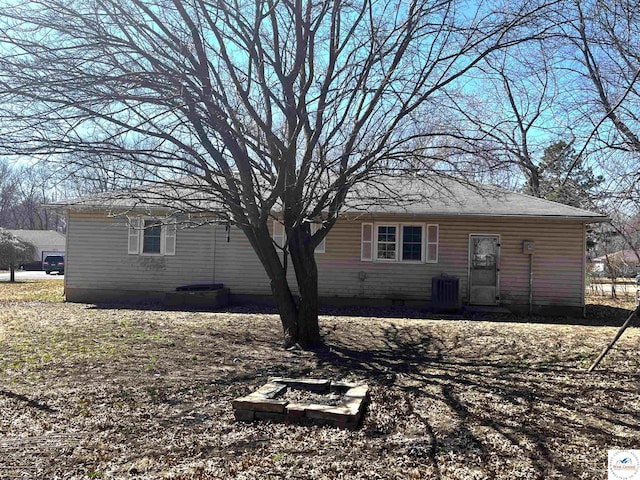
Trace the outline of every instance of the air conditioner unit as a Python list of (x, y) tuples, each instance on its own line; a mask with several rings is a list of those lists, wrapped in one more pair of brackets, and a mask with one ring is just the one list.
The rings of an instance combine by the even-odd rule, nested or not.
[(434, 277), (433, 276), (432, 281), (431, 304), (434, 311), (444, 311), (457, 310), (459, 306), (459, 281), (458, 277), (444, 276)]

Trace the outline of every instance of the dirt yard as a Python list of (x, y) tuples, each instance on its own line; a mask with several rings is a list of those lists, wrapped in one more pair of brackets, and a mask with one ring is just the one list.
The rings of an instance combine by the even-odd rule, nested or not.
[[(280, 327), (277, 315), (238, 310), (228, 313), (216, 313), (97, 308), (90, 305), (61, 303), (60, 281), (0, 286), (0, 478), (49, 479), (334, 479), (606, 479), (607, 448), (636, 448), (640, 443), (640, 330), (629, 329), (596, 373), (588, 374), (586, 368), (617, 331), (615, 327), (530, 323), (521, 318), (435, 320), (347, 316), (348, 312), (321, 316), (321, 328), (328, 346), (316, 352), (284, 351), (280, 346)], [(230, 401), (265, 383), (270, 376), (308, 377), (365, 381), (371, 386), (371, 400), (362, 428), (354, 431), (264, 423), (246, 424), (235, 422)], [(621, 324), (632, 303), (590, 305), (588, 323)], [(386, 316), (403, 312), (378, 312)]]

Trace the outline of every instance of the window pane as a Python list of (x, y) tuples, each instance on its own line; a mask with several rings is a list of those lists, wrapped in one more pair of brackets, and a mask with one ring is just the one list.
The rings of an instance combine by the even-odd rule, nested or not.
[(412, 243), (421, 242), (422, 236), (422, 227), (418, 226), (403, 226), (403, 238), (405, 242), (410, 242)]
[(377, 258), (380, 259), (396, 260), (396, 226), (379, 226), (377, 229), (378, 236), (377, 241)]
[(143, 253), (160, 253), (161, 249), (161, 237), (162, 227), (161, 225), (149, 220), (145, 220), (145, 225), (143, 243)]
[(378, 259), (395, 259), (395, 243), (392, 244), (388, 243), (378, 243)]
[(422, 261), (422, 227), (418, 226), (403, 226), (402, 251), (402, 259), (407, 260)]
[(411, 245), (403, 245), (403, 260), (408, 260), (421, 261), (421, 245), (409, 244)]
[(391, 242), (395, 243), (396, 233), (396, 227), (392, 226), (382, 226), (378, 228), (378, 242)]

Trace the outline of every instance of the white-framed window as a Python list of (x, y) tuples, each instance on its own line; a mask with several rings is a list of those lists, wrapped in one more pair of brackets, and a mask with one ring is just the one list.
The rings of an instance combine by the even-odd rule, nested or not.
[(423, 240), (424, 234), (424, 229), (423, 225), (401, 225), (401, 248), (400, 253), (402, 261), (409, 261), (422, 262), (424, 257), (424, 244)]
[(375, 249), (374, 253), (376, 261), (397, 261), (398, 257), (398, 225), (376, 225), (375, 230)]
[(142, 247), (141, 254), (151, 254), (160, 255), (162, 250), (162, 223), (151, 219), (143, 219), (144, 225), (141, 233), (142, 239)]
[(157, 219), (146, 217), (138, 217), (130, 219), (128, 231), (128, 254), (135, 255), (161, 256), (163, 255), (172, 256), (176, 254), (176, 236), (177, 231), (175, 219), (165, 222)]
[[(284, 224), (279, 221), (274, 219), (272, 229), (272, 237), (274, 241), (278, 247), (283, 248), (286, 243), (286, 232), (284, 226)], [(314, 253), (326, 253), (326, 235), (315, 249)], [(310, 231), (312, 236), (314, 234), (321, 228), (319, 224), (312, 223)]]
[[(326, 237), (327, 239), (326, 235), (322, 240), (316, 247), (314, 253), (318, 254), (319, 253), (326, 253)], [(314, 223), (312, 224), (311, 225), (311, 235), (314, 235), (317, 231), (321, 229), (321, 225)]]
[(421, 263), (437, 263), (438, 259), (439, 226), (435, 224), (411, 223), (361, 223), (361, 261)]

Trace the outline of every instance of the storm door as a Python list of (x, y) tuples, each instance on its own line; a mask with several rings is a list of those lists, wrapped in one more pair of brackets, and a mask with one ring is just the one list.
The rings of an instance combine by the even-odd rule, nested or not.
[(469, 246), (469, 305), (497, 305), (499, 302), (499, 273), (500, 237), (497, 235), (470, 235)]

